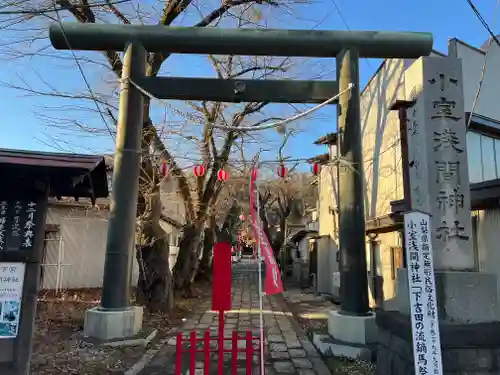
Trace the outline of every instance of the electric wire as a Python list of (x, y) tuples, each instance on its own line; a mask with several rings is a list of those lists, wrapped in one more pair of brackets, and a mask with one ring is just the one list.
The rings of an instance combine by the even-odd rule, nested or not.
[[(336, 0), (331, 0), (332, 3), (335, 9), (335, 10), (342, 21), (344, 25), (348, 31), (351, 31), (351, 29), (348, 24), (346, 19), (342, 13), (339, 6), (338, 5)], [(370, 69), (374, 69), (373, 68), (368, 58), (364, 58), (364, 60), (367, 64)]]
[(114, 141), (115, 137), (110, 127), (103, 114), (96, 97), (86, 76), (80, 62), (77, 57), (75, 53), (71, 47), (68, 40), (61, 17), (59, 13), (60, 9), (57, 8), (56, 0), (53, 0), (53, 5), (57, 20), (62, 32), (63, 37), (68, 48), (73, 57), (82, 78), (90, 95), (93, 102), (105, 126)]
[[(477, 89), (474, 97), (472, 106), (469, 117), (467, 121), (466, 128), (467, 129), (469, 128), (473, 117), (474, 111), (479, 100), (480, 94), (485, 76), (486, 69), (487, 65), (487, 61), (493, 40), (495, 40), (491, 37), (489, 37), (488, 42), (485, 53), (482, 67), (480, 77), (478, 83)], [(499, 6), (500, 4), (500, 0), (499, 0), (495, 7), (493, 19), (492, 23), (494, 28), (497, 19)], [(472, 3), (473, 11), (475, 8)], [(489, 27), (486, 23), (486, 26), (489, 30)], [(471, 3), (468, 4), (471, 5)]]
[(500, 47), (500, 41), (494, 33), (488, 23), (480, 13), (477, 9), (472, 1), (473, 0), (466, 0), (466, 1), (481, 23), (488, 32), (498, 46)]

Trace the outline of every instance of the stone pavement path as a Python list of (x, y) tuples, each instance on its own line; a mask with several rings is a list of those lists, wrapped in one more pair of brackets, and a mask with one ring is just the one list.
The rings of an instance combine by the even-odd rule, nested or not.
[[(264, 297), (263, 308), (264, 312), (265, 356), (266, 375), (294, 374), (301, 375), (330, 375), (329, 371), (314, 347), (286, 307), (283, 297), (277, 296)], [(243, 258), (241, 263), (233, 264), (232, 297), (232, 310), (226, 313), (225, 324), (225, 336), (230, 337), (232, 331), (236, 330), (241, 334), (250, 329), (256, 336), (259, 331), (260, 320), (259, 311), (258, 282), (257, 263), (247, 258)], [(171, 331), (172, 336), (138, 375), (169, 375), (173, 374), (175, 355), (175, 336), (178, 331)], [(216, 337), (217, 327), (217, 314), (210, 311), (210, 301), (200, 304), (184, 324), (183, 329), (185, 333), (195, 330), (200, 338), (204, 331), (211, 330)], [(230, 353), (225, 355), (226, 369), (225, 373), (230, 374)], [(245, 367), (244, 362), (238, 362), (238, 374), (245, 374)], [(254, 358), (255, 375), (259, 373), (258, 360)], [(196, 366), (198, 370), (203, 367), (202, 356)], [(244, 347), (244, 341), (240, 341), (237, 346)], [(211, 369), (210, 373), (216, 373), (216, 367)], [(204, 372), (197, 370), (197, 375)], [(231, 346), (229, 340), (225, 345)]]

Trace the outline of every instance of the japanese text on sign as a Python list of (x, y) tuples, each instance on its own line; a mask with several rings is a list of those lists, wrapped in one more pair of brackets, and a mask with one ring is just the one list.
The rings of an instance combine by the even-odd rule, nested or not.
[(408, 164), (409, 194), (410, 210), (415, 210), (431, 214), (433, 219), (430, 239), (434, 249), (434, 259), (437, 269), (469, 269), (474, 266), (471, 238), (472, 227), (470, 217), (470, 195), (466, 139), (466, 130), (463, 99), (463, 89), (461, 60), (453, 58), (440, 58), (426, 57), (418, 60), (409, 67), (405, 73), (405, 96), (412, 106), (407, 109), (408, 119), (406, 129), (408, 148)]
[(0, 251), (31, 250), (34, 246), (34, 242), (36, 230), (37, 210), (37, 204), (35, 201), (21, 200), (2, 200), (0, 203)]
[(26, 221), (24, 225), (24, 235), (22, 246), (24, 248), (31, 248), (33, 245), (34, 230), (35, 226), (36, 202), (29, 202), (26, 209), (27, 217)]
[(415, 372), (416, 375), (425, 375), (429, 374), (442, 375), (442, 362), (436, 298), (431, 236), (430, 215), (418, 212), (411, 212), (404, 215), (406, 251), (408, 262), (408, 279), (411, 315)]
[(6, 201), (0, 201), (0, 251), (3, 251), (5, 248), (5, 236), (7, 220), (7, 216), (8, 202)]
[(463, 215), (459, 215), (465, 208), (468, 213), (469, 207), (465, 207), (463, 190), (461, 178), (462, 171), (468, 165), (461, 165), (460, 161), (465, 145), (463, 141), (464, 134), (457, 135), (459, 130), (465, 131), (456, 122), (464, 117), (456, 106), (456, 101), (447, 99), (461, 94), (456, 92), (460, 81), (452, 74), (445, 74), (441, 73), (427, 81), (434, 88), (434, 92), (439, 96), (439, 100), (433, 100), (433, 112), (430, 118), (436, 121), (432, 128), (438, 128), (433, 133), (436, 174), (436, 181), (438, 193), (436, 197), (437, 201), (438, 211), (441, 215), (436, 217), (437, 221), (436, 239), (443, 241), (446, 247), (450, 239), (467, 241), (469, 238), (467, 225), (462, 220)]

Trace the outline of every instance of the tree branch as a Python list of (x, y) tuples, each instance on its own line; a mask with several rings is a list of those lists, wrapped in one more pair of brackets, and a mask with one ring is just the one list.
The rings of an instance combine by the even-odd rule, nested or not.
[[(278, 4), (272, 0), (236, 0), (230, 1), (224, 1), (220, 7), (214, 10), (207, 15), (200, 21), (193, 26), (196, 27), (205, 27), (210, 25), (211, 23), (220, 18), (232, 8), (238, 6), (254, 2), (262, 4), (264, 2), (270, 5), (277, 6)], [(183, 11), (191, 4), (192, 0), (171, 0), (166, 3), (160, 23), (163, 25), (170, 25), (179, 15)], [(172, 54), (168, 53), (164, 54), (158, 53), (159, 54), (154, 54), (151, 60), (151, 72), (152, 76), (157, 76), (163, 62)]]
[(274, 67), (268, 66), (264, 67), (258, 66), (253, 66), (255, 67), (250, 67), (243, 69), (240, 71), (236, 73), (229, 76), (228, 78), (234, 79), (235, 78), (240, 77), (250, 72), (256, 72), (261, 70), (265, 70), (278, 71), (285, 72), (286, 70), (285, 68), (281, 67)]
[(186, 221), (188, 222), (194, 220), (195, 216), (195, 212), (194, 205), (188, 181), (182, 170), (177, 164), (172, 156), (158, 136), (157, 131), (152, 122), (148, 121), (143, 126), (143, 142), (152, 147), (156, 151), (158, 151), (164, 159), (168, 161), (172, 169), (172, 175), (175, 176), (178, 182), (180, 192), (183, 198), (185, 205)]
[(160, 215), (160, 219), (167, 223), (173, 227), (180, 230), (181, 229), (183, 228), (183, 224), (178, 221), (174, 219), (169, 217), (164, 213), (162, 212)]
[(106, 0), (106, 4), (109, 8), (112, 13), (125, 24), (131, 24), (131, 22), (127, 19), (123, 13), (119, 11), (116, 7), (111, 1), (112, 0)]

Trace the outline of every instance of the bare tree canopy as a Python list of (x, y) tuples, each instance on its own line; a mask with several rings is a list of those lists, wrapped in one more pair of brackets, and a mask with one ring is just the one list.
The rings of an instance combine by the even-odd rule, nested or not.
[[(4, 57), (9, 63), (22, 61), (32, 68), (3, 84), (33, 99), (38, 120), (46, 124), (48, 131), (43, 143), (64, 151), (82, 149), (92, 153), (100, 150), (112, 153), (117, 119), (119, 80), (123, 66), (121, 53), (112, 50), (101, 54), (53, 50), (47, 38), (47, 27), (54, 22), (70, 21), (85, 23), (149, 24), (239, 28), (281, 26), (292, 20), (304, 24), (308, 21), (298, 19), (293, 10), (305, 9), (309, 3), (304, 0), (239, 0), (226, 2), (210, 1), (201, 3), (188, 0), (147, 1), (127, 0), (65, 0), (47, 1), (43, 0), (14, 2), (0, 0), (0, 25), (3, 33), (0, 46)], [(143, 154), (137, 220), (137, 258), (140, 268), (139, 290), (143, 302), (153, 310), (169, 310), (173, 304), (173, 288), (188, 293), (200, 267), (201, 235), (209, 223), (221, 221), (214, 212), (226, 210), (216, 206), (224, 186), (216, 177), (217, 170), (224, 169), (244, 174), (247, 169), (245, 164), (238, 163), (245, 155), (260, 148), (277, 149), (283, 136), (271, 132), (252, 134), (214, 129), (213, 124), (227, 125), (234, 128), (258, 125), (293, 115), (299, 110), (296, 106), (273, 107), (265, 103), (230, 104), (214, 102), (158, 102), (146, 95), (142, 140)], [(325, 70), (320, 63), (287, 58), (224, 56), (172, 56), (167, 53), (149, 53), (147, 65), (147, 76), (166, 75), (187, 65), (200, 76), (215, 76), (223, 79), (242, 78), (317, 78), (324, 76)], [(183, 218), (176, 218), (168, 215), (162, 193), (164, 181), (159, 172), (159, 160), (167, 161), (175, 187), (175, 194), (183, 203)], [(182, 231), (181, 249), (172, 276), (169, 271), (168, 258), (169, 245), (160, 220)], [(196, 178), (190, 177), (193, 164), (203, 164), (207, 170), (203, 176)], [(230, 204), (226, 212), (235, 213), (239, 208)], [(69, 79), (58, 79), (54, 71)]]

